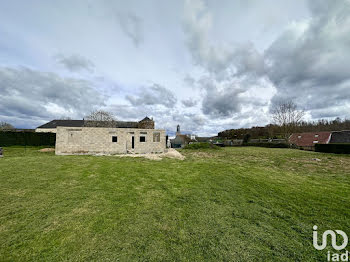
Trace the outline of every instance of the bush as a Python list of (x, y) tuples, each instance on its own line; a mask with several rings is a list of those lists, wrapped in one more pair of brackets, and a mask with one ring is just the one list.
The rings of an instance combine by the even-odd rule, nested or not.
[(315, 151), (318, 152), (328, 153), (345, 154), (350, 154), (350, 144), (315, 144)]
[(184, 147), (184, 149), (219, 149), (219, 147), (210, 143), (204, 142), (198, 142), (200, 143), (195, 143), (189, 144)]
[(27, 132), (5, 131), (0, 131), (0, 146), (55, 146), (56, 136), (56, 134), (52, 133), (43, 133)]
[(249, 133), (245, 135), (243, 139), (243, 144), (247, 144), (249, 141), (251, 137), (251, 136)]
[(248, 143), (246, 144), (242, 144), (245, 146), (253, 146), (258, 147), (275, 148), (289, 148), (289, 145), (285, 143)]

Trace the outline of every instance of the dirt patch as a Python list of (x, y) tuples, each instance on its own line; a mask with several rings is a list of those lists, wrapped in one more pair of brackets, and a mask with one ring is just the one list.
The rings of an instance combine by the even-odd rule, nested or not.
[(168, 152), (161, 154), (162, 155), (161, 157), (173, 158), (175, 159), (184, 160), (185, 158), (186, 157), (181, 154), (181, 153), (176, 150), (172, 148), (168, 149)]
[(44, 149), (40, 149), (39, 152), (54, 152), (55, 150), (55, 148), (42, 148)]
[[(186, 158), (181, 153), (176, 150), (172, 148), (167, 149), (167, 152), (163, 153), (156, 154), (152, 153), (148, 154), (126, 154), (114, 155), (112, 156), (121, 157), (143, 157), (147, 159), (152, 160), (158, 161), (163, 159), (164, 158), (169, 158), (181, 160), (183, 160)], [(95, 154), (95, 156), (104, 156), (109, 154)]]

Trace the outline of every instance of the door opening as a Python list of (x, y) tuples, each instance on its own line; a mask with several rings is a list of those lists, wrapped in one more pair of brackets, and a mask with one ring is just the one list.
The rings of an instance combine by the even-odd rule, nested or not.
[(134, 136), (132, 136), (132, 149), (134, 149)]

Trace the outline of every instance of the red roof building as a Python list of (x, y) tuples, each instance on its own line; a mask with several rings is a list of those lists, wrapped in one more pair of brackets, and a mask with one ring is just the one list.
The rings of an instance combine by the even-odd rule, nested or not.
[(332, 132), (311, 132), (307, 133), (294, 133), (290, 136), (289, 141), (290, 144), (297, 146), (304, 149), (314, 149), (315, 144), (319, 143), (320, 144), (328, 144), (331, 138)]

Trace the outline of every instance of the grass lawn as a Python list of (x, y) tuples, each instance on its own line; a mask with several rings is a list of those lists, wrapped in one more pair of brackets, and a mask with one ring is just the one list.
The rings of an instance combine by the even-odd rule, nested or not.
[(216, 150), (182, 150), (187, 160), (166, 159), (155, 161), (138, 158), (128, 158), (85, 156), (56, 156), (52, 153), (39, 153), (37, 148), (4, 148), (4, 158), (0, 159), (0, 261), (60, 261), (64, 260), (81, 261), (287, 261), (326, 261), (326, 255), (331, 246), (320, 252), (312, 247), (312, 225), (319, 225), (319, 234), (328, 229), (341, 229), (350, 235), (350, 157), (286, 149), (272, 149), (247, 147)]

